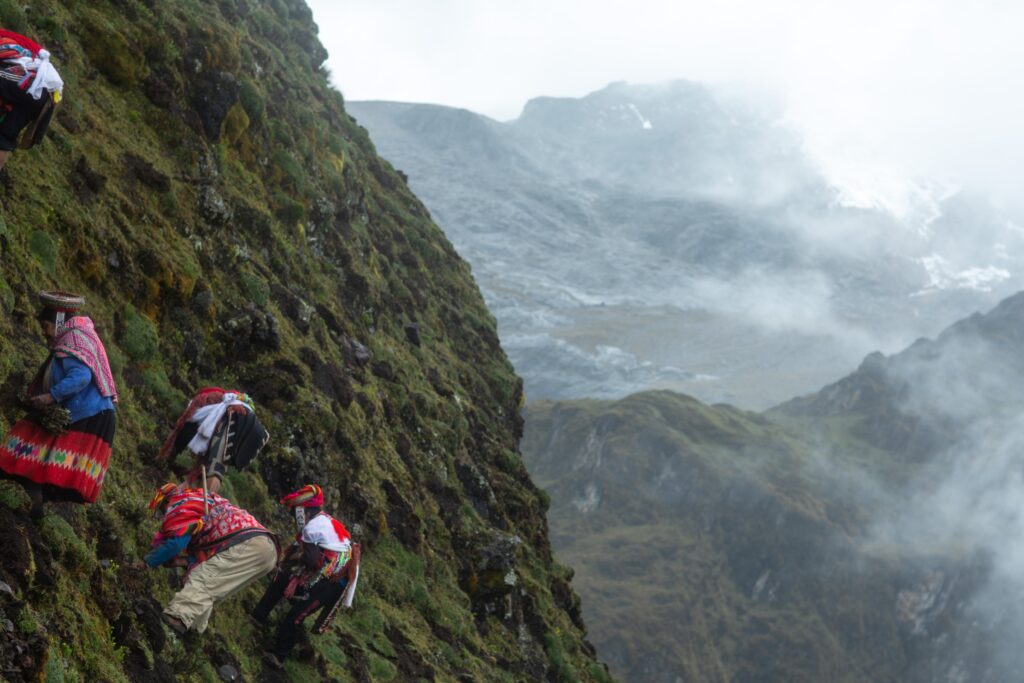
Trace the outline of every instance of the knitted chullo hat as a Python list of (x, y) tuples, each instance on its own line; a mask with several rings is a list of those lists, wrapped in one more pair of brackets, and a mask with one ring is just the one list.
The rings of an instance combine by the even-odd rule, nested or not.
[(300, 507), (323, 507), (323, 493), (321, 488), (314, 484), (307, 484), (296, 491), (280, 499), (279, 503), (291, 508)]
[(158, 509), (167, 496), (174, 492), (178, 487), (178, 485), (172, 482), (164, 485), (158, 489), (149, 503), (147, 507), (151, 510), (155, 510)]

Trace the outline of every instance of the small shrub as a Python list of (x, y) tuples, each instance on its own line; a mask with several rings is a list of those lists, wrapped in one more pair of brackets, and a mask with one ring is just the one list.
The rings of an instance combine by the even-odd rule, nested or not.
[(239, 141), (249, 128), (250, 124), (250, 118), (245, 109), (241, 103), (236, 102), (229, 111), (221, 126), (221, 137), (228, 145), (234, 145)]
[(83, 26), (90, 39), (84, 42), (84, 48), (89, 59), (96, 68), (113, 83), (125, 87), (132, 87), (141, 81), (146, 71), (144, 56), (130, 44), (125, 36), (118, 31), (100, 14), (91, 11), (83, 16)]
[(155, 326), (150, 320), (139, 313), (130, 303), (123, 308), (123, 331), (120, 338), (120, 344), (131, 360), (142, 363), (154, 360), (157, 356), (159, 348), (157, 331)]
[(81, 540), (67, 521), (55, 514), (48, 514), (39, 522), (40, 533), (52, 551), (59, 555), (66, 566), (91, 570), (95, 562), (95, 557), (90, 547)]
[(175, 406), (180, 405), (186, 402), (186, 398), (182, 392), (172, 386), (166, 373), (163, 367), (151, 367), (142, 372), (143, 382), (146, 387), (162, 406)]
[(18, 617), (16, 626), (19, 633), (23, 635), (34, 635), (40, 627), (27, 607), (22, 609), (22, 610)]
[(23, 7), (21, 2), (17, 0), (0, 0), (0, 25), (10, 30), (20, 33), (27, 33), (30, 27)]
[(27, 510), (31, 502), (26, 492), (20, 485), (8, 480), (0, 480), (0, 504), (8, 508), (18, 510), (20, 509)]
[(168, 217), (175, 217), (178, 215), (179, 207), (176, 195), (172, 189), (160, 195), (160, 209), (162, 214)]
[(554, 633), (548, 633), (543, 636), (544, 649), (549, 661), (549, 669), (553, 676), (554, 680), (563, 681), (577, 681), (578, 679), (575, 669), (568, 660), (563, 646), (559, 637)]
[(376, 681), (389, 681), (394, 680), (397, 675), (397, 668), (390, 662), (370, 652), (368, 658), (369, 669), (372, 679)]
[(4, 278), (0, 275), (0, 303), (3, 307), (3, 310), (9, 313), (13, 311), (15, 303), (15, 295)]
[(58, 255), (58, 245), (46, 231), (36, 229), (30, 232), (28, 239), (28, 248), (43, 266), (46, 272), (52, 275), (56, 275), (56, 266)]
[(269, 285), (261, 278), (253, 273), (245, 272), (241, 276), (243, 287), (247, 295), (256, 305), (261, 307), (265, 306), (269, 298), (270, 290)]
[(239, 100), (251, 122), (255, 123), (262, 120), (265, 110), (265, 100), (257, 85), (251, 80), (246, 79), (242, 81), (240, 88)]
[(288, 187), (298, 193), (303, 193), (306, 186), (307, 178), (305, 170), (297, 159), (282, 150), (274, 153), (272, 160), (276, 173), (286, 187)]
[(304, 205), (288, 196), (282, 193), (278, 193), (275, 197), (275, 202), (277, 206), (276, 214), (279, 219), (287, 225), (294, 226), (306, 220), (306, 209)]

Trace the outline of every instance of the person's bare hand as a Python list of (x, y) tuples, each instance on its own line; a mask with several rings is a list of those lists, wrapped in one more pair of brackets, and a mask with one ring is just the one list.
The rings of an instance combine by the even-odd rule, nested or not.
[(48, 392), (31, 397), (29, 400), (30, 405), (34, 408), (41, 409), (55, 402), (52, 396)]

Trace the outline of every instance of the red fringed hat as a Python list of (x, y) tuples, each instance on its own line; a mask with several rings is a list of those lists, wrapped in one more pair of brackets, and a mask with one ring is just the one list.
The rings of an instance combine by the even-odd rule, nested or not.
[(178, 485), (172, 482), (164, 485), (159, 489), (158, 489), (149, 503), (147, 507), (151, 510), (155, 510), (160, 506), (167, 496), (174, 492), (178, 487)]
[(291, 508), (300, 507), (323, 507), (323, 493), (321, 488), (314, 484), (307, 484), (296, 491), (280, 499), (279, 503)]

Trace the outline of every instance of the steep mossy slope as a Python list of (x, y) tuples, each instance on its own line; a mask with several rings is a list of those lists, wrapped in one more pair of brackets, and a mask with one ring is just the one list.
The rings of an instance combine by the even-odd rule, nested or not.
[[(568, 571), (555, 563), (548, 543), (544, 496), (532, 485), (517, 452), (522, 391), (469, 271), (400, 176), (378, 158), (365, 132), (346, 115), (341, 95), (329, 87), (310, 10), (298, 0), (39, 1), (31, 7), (0, 1), (0, 24), (37, 37), (51, 49), (67, 85), (65, 101), (44, 145), (15, 155), (0, 178), (0, 307), (0, 428), (17, 420), (16, 396), (45, 354), (34, 320), (36, 289), (56, 286), (83, 292), (105, 339), (122, 393), (113, 462), (99, 503), (87, 508), (56, 504), (40, 523), (30, 521), (20, 488), (0, 486), (0, 671), (8, 681), (211, 681), (224, 664), (238, 668), (244, 680), (599, 680), (608, 677), (586, 641)], [(134, 569), (156, 525), (144, 512), (151, 489), (174, 475), (152, 458), (189, 392), (207, 383), (242, 387), (252, 394), (273, 439), (252, 472), (231, 474), (224, 491), (283, 533), (290, 525), (272, 499), (309, 480), (325, 484), (329, 507), (354, 528), (366, 551), (357, 609), (340, 617), (331, 635), (309, 639), (283, 673), (263, 671), (258, 658), (268, 639), (243, 616), (263, 587), (253, 587), (216, 610), (208, 633), (179, 641), (164, 634), (157, 609), (175, 590), (164, 571)]]

